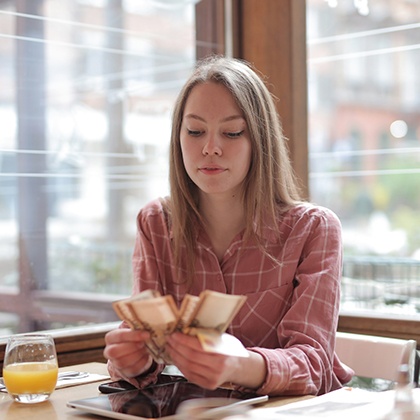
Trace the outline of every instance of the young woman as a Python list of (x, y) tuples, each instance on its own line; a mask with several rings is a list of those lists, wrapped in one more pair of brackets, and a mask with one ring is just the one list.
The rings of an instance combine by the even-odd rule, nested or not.
[[(170, 153), (170, 197), (153, 201), (140, 210), (137, 220), (137, 235), (133, 259), (134, 280), (133, 295), (145, 289), (157, 289), (163, 294), (172, 294), (178, 305), (186, 293), (197, 295), (205, 289), (247, 296), (247, 300), (227, 332), (238, 338), (250, 354), (247, 358), (204, 352), (197, 338), (176, 332), (169, 337), (167, 349), (174, 363), (190, 381), (207, 388), (214, 388), (226, 382), (264, 394), (275, 395), (321, 394), (338, 388), (352, 377), (352, 371), (341, 364), (334, 352), (335, 336), (338, 317), (342, 255), (340, 222), (330, 210), (301, 201), (299, 196), (275, 104), (263, 81), (247, 63), (233, 59), (213, 57), (200, 62), (180, 93), (174, 109)], [(144, 344), (149, 334), (143, 331), (132, 331), (124, 325), (107, 334), (105, 353), (112, 378), (124, 378), (141, 387), (153, 382), (164, 366), (154, 363)]]

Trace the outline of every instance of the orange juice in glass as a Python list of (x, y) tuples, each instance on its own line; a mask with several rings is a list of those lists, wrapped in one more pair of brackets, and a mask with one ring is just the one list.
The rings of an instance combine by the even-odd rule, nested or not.
[(3, 380), (7, 390), (10, 395), (15, 401), (23, 403), (35, 403), (47, 400), (55, 388), (57, 382), (58, 370), (58, 366), (56, 352), (54, 342), (51, 336), (43, 334), (24, 334), (10, 337), (6, 347), (3, 371)]

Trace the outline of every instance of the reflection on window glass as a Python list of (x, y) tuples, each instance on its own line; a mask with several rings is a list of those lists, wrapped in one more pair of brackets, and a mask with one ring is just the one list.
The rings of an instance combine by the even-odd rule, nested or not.
[[(194, 1), (179, 1), (175, 8), (160, 0), (51, 0), (18, 2), (10, 0), (0, 4), (0, 118), (2, 122), (0, 145), (0, 310), (18, 312), (20, 323), (13, 329), (22, 331), (50, 327), (68, 318), (73, 324), (96, 320), (92, 313), (99, 313), (103, 305), (109, 308), (108, 314), (97, 321), (115, 319), (109, 302), (117, 296), (131, 293), (131, 254), (134, 241), (136, 213), (144, 204), (157, 196), (167, 194), (167, 161), (172, 105), (178, 92), (195, 61)], [(80, 292), (92, 294), (93, 304), (85, 303), (82, 310), (77, 305)]]
[(309, 0), (307, 13), (310, 132), (310, 187), (312, 200), (334, 209), (342, 221), (345, 250), (345, 259), (343, 285), (343, 308), (367, 308), (388, 312), (419, 314), (420, 310), (420, 116), (420, 7), (419, 1), (403, 0), (343, 0), (337, 1)]

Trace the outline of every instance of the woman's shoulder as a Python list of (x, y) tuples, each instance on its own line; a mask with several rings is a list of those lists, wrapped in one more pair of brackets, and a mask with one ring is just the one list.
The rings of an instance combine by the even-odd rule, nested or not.
[(329, 208), (310, 202), (300, 202), (293, 206), (290, 210), (292, 214), (299, 215), (303, 215), (325, 217), (329, 217), (338, 218), (334, 211)]
[(328, 208), (308, 202), (300, 202), (285, 209), (279, 209), (277, 225), (271, 232), (265, 232), (270, 241), (275, 242), (280, 241), (282, 244), (288, 238), (303, 239), (315, 235), (333, 235), (330, 237), (339, 237), (341, 234), (341, 222), (335, 213)]
[(149, 202), (142, 207), (139, 211), (137, 216), (137, 220), (140, 225), (148, 224), (149, 225), (162, 224), (163, 221), (166, 225), (167, 223), (168, 219), (170, 199), (167, 196), (163, 198), (157, 198)]
[(288, 219), (293, 220), (296, 222), (299, 220), (308, 222), (319, 223), (326, 223), (331, 224), (340, 225), (340, 221), (338, 217), (334, 211), (326, 207), (309, 202), (300, 202), (289, 208), (284, 212), (280, 218), (280, 220), (284, 221)]
[(152, 215), (159, 214), (166, 211), (170, 201), (169, 197), (160, 197), (150, 201), (147, 203), (140, 209), (139, 214), (146, 215)]

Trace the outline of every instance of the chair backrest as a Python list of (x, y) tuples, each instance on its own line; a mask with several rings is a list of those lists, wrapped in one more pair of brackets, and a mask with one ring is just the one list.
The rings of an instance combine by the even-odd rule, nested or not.
[(340, 360), (354, 370), (356, 376), (371, 378), (379, 378), (392, 381), (397, 381), (399, 367), (403, 364), (408, 364), (410, 371), (410, 377), (412, 382), (414, 379), (414, 373), (416, 353), (416, 341), (391, 338), (376, 336), (337, 332), (336, 339), (336, 353)]

